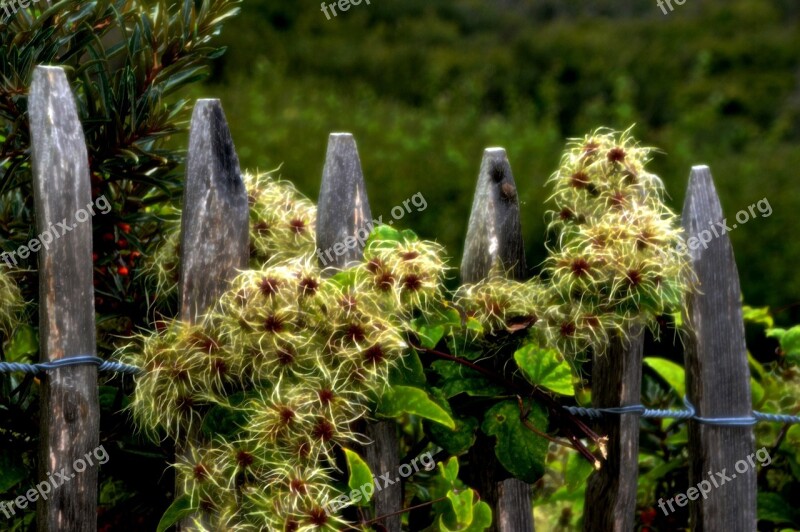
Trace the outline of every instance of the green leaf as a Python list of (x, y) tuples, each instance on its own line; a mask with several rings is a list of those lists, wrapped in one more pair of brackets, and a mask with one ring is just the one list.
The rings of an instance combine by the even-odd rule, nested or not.
[(373, 230), (367, 241), (367, 246), (376, 242), (384, 241), (395, 242), (401, 242), (403, 238), (402, 234), (397, 230), (387, 225), (378, 225)]
[(765, 395), (765, 390), (758, 381), (751, 377), (751, 401), (754, 406), (760, 405)]
[(9, 449), (5, 449), (0, 452), (0, 494), (5, 493), (18, 484), (27, 477), (27, 471), (22, 457), (13, 452)]
[(470, 416), (452, 416), (455, 422), (455, 429), (452, 430), (437, 423), (431, 423), (427, 426), (426, 431), (433, 442), (443, 448), (448, 454), (457, 455), (465, 452), (472, 447), (475, 442), (479, 422), (477, 418)]
[(795, 364), (800, 364), (800, 325), (797, 325), (788, 330), (776, 329), (771, 329), (767, 332), (767, 336), (773, 336), (779, 339), (781, 351), (790, 363)]
[(469, 525), (472, 521), (473, 499), (473, 491), (469, 489), (457, 493), (453, 491), (448, 492), (447, 497), (451, 504), (455, 515), (456, 525), (459, 528)]
[(197, 504), (192, 502), (192, 498), (188, 495), (183, 495), (173, 501), (162, 517), (157, 527), (157, 532), (165, 532), (170, 528), (191, 515), (198, 509)]
[(356, 269), (352, 268), (341, 271), (337, 273), (328, 280), (329, 282), (333, 283), (341, 288), (352, 288), (355, 284), (357, 273)]
[(406, 229), (401, 231), (402, 238), (403, 238), (405, 242), (415, 242), (419, 240), (419, 238), (415, 232), (409, 229)]
[(388, 418), (397, 417), (405, 413), (414, 415), (440, 423), (452, 429), (456, 428), (455, 423), (448, 413), (432, 400), (425, 391), (418, 388), (406, 386), (394, 386), (387, 389), (380, 399), (377, 411), (379, 415)]
[(38, 352), (39, 345), (38, 334), (34, 328), (27, 324), (23, 324), (18, 327), (5, 352), (8, 362), (18, 362), (28, 360)]
[(345, 448), (344, 450), (350, 476), (348, 482), (348, 487), (352, 490), (360, 491), (364, 497), (359, 500), (358, 506), (368, 506), (372, 495), (365, 492), (369, 490), (362, 491), (362, 487), (372, 484), (374, 477), (367, 463), (355, 452)]
[(440, 462), (438, 465), (440, 471), (444, 479), (445, 479), (452, 485), (457, 481), (459, 470), (459, 463), (457, 457), (453, 456), (454, 457), (449, 458), (447, 462)]
[(467, 330), (473, 331), (483, 335), (484, 328), (481, 322), (473, 317), (468, 317), (466, 322), (466, 326)]
[(756, 372), (759, 378), (760, 379), (764, 379), (766, 373), (764, 368), (762, 364), (755, 359), (748, 350), (747, 355), (750, 366), (752, 370)]
[[(523, 424), (519, 407), (516, 401), (505, 401), (497, 404), (487, 411), (481, 429), (488, 435), (497, 437), (495, 453), (502, 466), (517, 478), (529, 483), (534, 483), (543, 475), (545, 459), (548, 447), (548, 441), (532, 431)], [(547, 430), (547, 416), (545, 410), (537, 403), (528, 401), (522, 406), (530, 410), (526, 422), (542, 432)]]
[(437, 423), (425, 422), (425, 432), (430, 436), (431, 440), (442, 448), (449, 454), (455, 456), (467, 451), (474, 444), (479, 423), (476, 418), (469, 416), (461, 416), (453, 415), (453, 411), (450, 404), (444, 394), (443, 391), (437, 388), (430, 389), (431, 398), (445, 410), (454, 419), (456, 426), (454, 430)]
[(514, 354), (514, 359), (526, 378), (533, 384), (550, 390), (563, 395), (574, 396), (574, 389), (572, 381), (572, 370), (568, 363), (561, 357), (557, 350), (550, 348), (541, 348), (534, 344), (528, 344), (518, 349)]
[(389, 381), (391, 385), (397, 385), (424, 386), (426, 382), (425, 372), (417, 352), (413, 350), (409, 350), (403, 356), (399, 364), (393, 365), (389, 374)]
[(745, 305), (742, 310), (744, 321), (751, 323), (764, 325), (768, 330), (774, 327), (774, 321), (770, 313), (769, 307), (764, 307), (756, 308)]
[(758, 519), (775, 523), (785, 523), (792, 524), (797, 516), (791, 503), (776, 493), (765, 492), (759, 491), (757, 495), (757, 515)]
[(576, 452), (571, 452), (568, 457), (564, 475), (565, 479), (565, 484), (568, 491), (573, 491), (581, 487), (585, 487), (586, 481), (591, 473), (595, 470), (592, 464), (587, 461), (583, 456)]
[(418, 319), (412, 322), (412, 327), (419, 337), (422, 347), (429, 349), (434, 349), (443, 336), (445, 331), (445, 325), (433, 325), (426, 323), (424, 319)]
[(465, 393), (470, 396), (477, 397), (493, 397), (501, 394), (505, 391), (503, 387), (494, 383), (480, 373), (470, 368), (455, 362), (444, 360), (437, 360), (431, 363), (431, 367), (443, 378), (439, 385), (447, 398), (453, 397), (461, 393)]
[(656, 357), (645, 357), (644, 363), (651, 368), (671, 387), (677, 392), (680, 397), (685, 396), (685, 371), (683, 367), (669, 360)]
[(473, 516), (472, 523), (461, 532), (483, 532), (492, 526), (492, 511), (490, 506), (486, 502), (480, 501), (473, 507)]

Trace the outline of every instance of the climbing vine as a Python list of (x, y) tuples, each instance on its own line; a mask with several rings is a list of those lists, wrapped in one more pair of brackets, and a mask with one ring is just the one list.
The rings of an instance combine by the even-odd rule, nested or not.
[[(466, 453), (480, 431), (496, 438), (495, 454), (507, 472), (529, 483), (541, 478), (550, 441), (571, 447), (596, 467), (604, 450), (604, 439), (559, 407), (580, 383), (580, 362), (592, 353), (603, 357), (611, 340), (624, 339), (633, 325), (655, 325), (657, 316), (680, 310), (693, 282), (675, 214), (664, 205), (662, 182), (645, 169), (652, 150), (641, 147), (627, 134), (600, 130), (570, 143), (558, 171), (551, 177), (550, 252), (539, 275), (527, 281), (509, 281), (498, 263), (486, 280), (450, 291), (445, 288), (446, 264), (441, 246), (386, 226), (376, 228), (365, 246), (363, 262), (335, 273), (320, 268), (313, 253), (315, 207), (289, 184), (266, 175), (246, 177), (251, 207), (251, 269), (242, 272), (208, 315), (195, 326), (172, 320), (160, 321), (157, 331), (140, 336), (122, 353), (125, 361), (143, 368), (131, 406), (137, 425), (151, 437), (182, 442), (186, 449), (175, 466), (187, 495), (172, 520), (194, 514), (198, 527), (207, 529), (336, 530), (348, 526), (367, 528), (371, 522), (367, 500), (349, 501), (329, 509), (348, 489), (343, 483), (366, 465), (354, 450), (369, 442), (362, 432), (363, 421), (374, 416), (401, 420), (406, 450), (439, 448), (452, 457)], [(489, 507), (457, 478), (458, 462), (441, 462), (438, 475), (422, 470), (408, 482), (407, 501), (420, 500), (408, 517), (453, 530), (483, 530), (491, 523)], [(179, 238), (170, 234), (149, 269), (157, 291), (166, 297), (175, 292)], [(444, 477), (451, 486), (434, 497)], [(564, 421), (557, 430), (548, 423), (556, 418)]]

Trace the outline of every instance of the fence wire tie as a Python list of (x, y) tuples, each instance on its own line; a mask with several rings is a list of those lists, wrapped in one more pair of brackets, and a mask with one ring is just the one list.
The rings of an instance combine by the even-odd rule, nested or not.
[(143, 371), (140, 368), (123, 364), (115, 361), (106, 361), (99, 357), (87, 355), (74, 356), (76, 357), (63, 358), (58, 360), (33, 364), (6, 362), (0, 362), (0, 374), (5, 373), (20, 372), (30, 374), (41, 374), (61, 368), (83, 365), (93, 365), (97, 366), (99, 372), (109, 372), (134, 375), (139, 374)]
[(800, 424), (800, 416), (795, 416), (783, 414), (773, 414), (754, 411), (751, 416), (743, 417), (703, 417), (696, 415), (696, 409), (685, 395), (683, 401), (686, 410), (649, 409), (640, 404), (615, 407), (598, 408), (574, 406), (563, 406), (570, 414), (596, 419), (608, 414), (618, 415), (629, 414), (636, 414), (643, 418), (666, 418), (680, 420), (693, 420), (702, 424), (720, 426), (751, 426), (761, 421), (767, 421), (788, 424)]

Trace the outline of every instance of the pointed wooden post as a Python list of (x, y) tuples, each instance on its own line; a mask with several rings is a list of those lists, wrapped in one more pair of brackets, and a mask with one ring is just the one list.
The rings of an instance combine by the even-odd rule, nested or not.
[[(350, 133), (332, 133), (329, 139), (318, 204), (316, 229), (317, 233), (317, 253), (321, 266), (332, 268), (326, 274), (332, 275), (335, 269), (345, 268), (350, 263), (360, 261), (363, 256), (363, 240), (372, 228), (372, 217), (356, 142)], [(364, 447), (365, 459), (375, 475), (397, 470), (399, 463), (399, 442), (394, 421), (368, 422), (364, 429), (366, 435), (373, 443)], [(402, 486), (398, 485), (374, 493), (376, 516), (389, 515), (402, 510)], [(400, 532), (401, 516), (397, 514), (382, 520), (380, 524), (389, 532)]]
[(487, 148), (484, 153), (470, 217), (461, 268), (462, 281), (467, 283), (476, 282), (486, 277), (493, 266), (498, 265), (513, 279), (523, 279), (526, 275), (524, 248), (521, 233), (519, 205), (515, 183), (506, 152), (503, 148)]
[[(685, 360), (688, 396), (701, 418), (744, 418), (752, 416), (750, 374), (746, 350), (739, 278), (731, 242), (724, 228), (726, 223), (710, 170), (707, 166), (695, 166), (691, 172), (683, 212), (683, 227), (693, 266), (700, 283), (700, 292), (690, 295), (686, 320), (689, 329)], [(755, 451), (753, 426), (718, 426), (691, 421), (689, 427), (690, 465), (689, 486), (696, 486), (701, 482), (719, 479), (717, 473), (723, 473), (732, 479), (710, 490), (707, 496), (690, 502), (690, 522), (693, 530), (734, 532), (756, 530), (756, 471), (750, 466), (744, 472), (736, 470), (737, 462), (746, 461)], [(730, 222), (730, 228), (735, 229), (737, 224)]]
[[(202, 99), (197, 101), (192, 116), (181, 224), (180, 319), (188, 323), (195, 323), (216, 303), (238, 271), (247, 268), (249, 256), (249, 208), (246, 189), (242, 179), (238, 158), (220, 101), (216, 99)], [(183, 522), (182, 528), (193, 529), (192, 517)], [(176, 483), (176, 498), (183, 494), (183, 485)], [(199, 440), (199, 432), (187, 436), (187, 441)], [(182, 445), (176, 444), (176, 454), (181, 455), (185, 452)]]
[[(596, 423), (596, 432), (607, 437), (607, 457), (601, 464), (600, 469), (592, 473), (587, 484), (584, 507), (584, 531), (603, 531), (626, 532), (634, 529), (638, 472), (638, 458), (640, 427), (638, 414), (606, 415)], [(641, 392), (642, 364), (644, 341), (643, 326), (637, 325), (629, 330), (627, 340), (619, 337), (612, 339), (606, 352), (594, 355), (592, 374), (592, 405), (597, 408), (616, 407), (641, 404)]]
[(180, 318), (192, 324), (217, 301), (238, 271), (247, 267), (249, 254), (249, 209), (246, 189), (242, 180), (238, 158), (221, 104), (218, 99), (200, 99), (195, 105), (192, 118), (181, 226)]
[(345, 268), (349, 263), (360, 261), (363, 255), (363, 237), (360, 241), (355, 238), (365, 230), (369, 232), (372, 228), (372, 218), (359, 156), (355, 140), (351, 133), (331, 133), (329, 140), (318, 203), (316, 230), (317, 234), (318, 257), (323, 267)]
[[(519, 212), (517, 189), (506, 152), (503, 148), (488, 148), (484, 153), (471, 212), (461, 268), (461, 280), (466, 283), (478, 282), (495, 270), (505, 273), (508, 277), (521, 280), (526, 276), (526, 268)], [(526, 532), (534, 530), (531, 487), (527, 484), (514, 478), (497, 481), (505, 473), (494, 452), (494, 440), (479, 432), (475, 445), (469, 451), (470, 471), (473, 476), (468, 482), (492, 508), (493, 518), (492, 532)]]
[[(68, 80), (62, 68), (38, 66), (34, 72), (28, 105), (30, 120), (34, 193), (37, 231), (41, 236), (38, 245), (30, 245), (30, 251), (38, 254), (40, 297), (40, 351), (43, 362), (85, 355), (96, 356), (92, 251), (92, 224), (88, 209), (92, 203), (88, 159), (82, 128)], [(39, 531), (65, 530), (92, 532), (97, 530), (97, 463), (81, 472), (76, 462), (92, 455), (99, 445), (99, 405), (96, 366), (80, 365), (47, 372), (41, 391), (41, 437), (39, 459), (39, 480), (46, 485), (50, 475), (66, 472), (68, 481), (37, 502), (37, 527)], [(57, 225), (63, 222), (72, 229), (66, 231)]]

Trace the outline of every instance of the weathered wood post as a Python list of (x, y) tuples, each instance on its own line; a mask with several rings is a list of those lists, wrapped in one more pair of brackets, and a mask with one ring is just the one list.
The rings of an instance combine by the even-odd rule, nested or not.
[[(685, 360), (688, 397), (697, 410), (697, 416), (705, 418), (746, 418), (752, 415), (750, 375), (746, 351), (739, 278), (731, 242), (724, 229), (725, 219), (709, 167), (696, 165), (691, 172), (683, 212), (683, 223), (694, 269), (700, 284), (700, 293), (692, 294), (688, 300), (686, 321), (689, 327)], [(711, 490), (709, 495), (690, 502), (690, 522), (693, 530), (736, 532), (756, 530), (756, 471), (751, 466), (744, 472), (734, 470), (738, 461), (748, 459), (755, 450), (753, 426), (724, 426), (705, 424), (692, 420), (689, 425), (690, 476), (688, 485), (695, 486), (701, 482), (719, 479), (717, 473), (723, 473), (732, 479)]]
[[(247, 268), (249, 256), (249, 209), (246, 189), (242, 179), (238, 158), (221, 104), (218, 99), (202, 99), (197, 101), (192, 116), (181, 222), (181, 271), (179, 287), (180, 319), (188, 323), (194, 323), (217, 302), (239, 270)], [(198, 432), (187, 435), (187, 441), (200, 439)], [(192, 517), (183, 521), (183, 528), (192, 527)], [(183, 454), (184, 448), (179, 441), (176, 447), (176, 454)], [(182, 485), (176, 484), (176, 498), (182, 495)]]
[[(606, 415), (596, 423), (596, 432), (607, 437), (606, 459), (601, 463), (600, 469), (592, 473), (587, 484), (584, 507), (584, 531), (604, 531), (627, 532), (634, 529), (638, 471), (638, 456), (640, 427), (638, 414)], [(641, 386), (644, 337), (642, 325), (634, 325), (629, 330), (627, 340), (620, 337), (613, 338), (605, 353), (596, 353), (593, 358), (592, 381), (592, 403), (595, 408), (603, 408), (636, 405), (641, 403)]]
[[(506, 152), (503, 148), (488, 148), (484, 153), (476, 187), (461, 266), (461, 278), (464, 283), (478, 282), (486, 277), (495, 269), (511, 278), (521, 280), (526, 276), (526, 266), (520, 220), (517, 190)], [(504, 470), (495, 456), (493, 440), (480, 432), (475, 443), (469, 453), (469, 459), (472, 466), (470, 484), (478, 490), (482, 499), (492, 506), (493, 520), (492, 532), (525, 532), (534, 530), (531, 488), (528, 484), (513, 478), (498, 481)], [(497, 361), (498, 370), (502, 369), (501, 361)]]
[[(329, 139), (318, 204), (316, 227), (318, 255), (322, 266), (331, 268), (327, 274), (333, 274), (335, 269), (340, 269), (363, 257), (363, 246), (355, 239), (359, 231), (370, 231), (372, 227), (372, 217), (362, 170), (355, 140), (350, 133), (332, 133)], [(399, 465), (399, 443), (394, 422), (390, 421), (368, 422), (364, 429), (366, 435), (373, 443), (364, 447), (365, 459), (375, 475), (396, 471)], [(376, 516), (394, 514), (402, 509), (402, 486), (398, 485), (375, 493), (374, 498)], [(400, 532), (401, 516), (397, 514), (386, 518), (380, 522), (390, 532)]]
[[(28, 105), (30, 120), (36, 227), (41, 237), (37, 244), (30, 244), (30, 251), (38, 254), (40, 305), (40, 352), (43, 361), (53, 361), (83, 355), (96, 356), (92, 251), (92, 224), (89, 212), (92, 201), (87, 151), (82, 128), (68, 80), (62, 68), (38, 66), (34, 72)], [(97, 369), (94, 365), (79, 365), (50, 371), (43, 380), (41, 392), (41, 438), (39, 458), (39, 480), (48, 483), (48, 475), (67, 470), (69, 481), (51, 492), (46, 500), (39, 498), (37, 510), (37, 528), (41, 531), (69, 530), (78, 532), (97, 531), (97, 464), (80, 473), (75, 467), (76, 461), (90, 455), (99, 445), (99, 407)], [(64, 221), (71, 228), (68, 232), (57, 225)]]
[(247, 267), (249, 256), (249, 209), (246, 189), (242, 179), (238, 158), (221, 104), (218, 99), (200, 99), (195, 105), (192, 118), (181, 223), (180, 319), (192, 324), (217, 301), (238, 271)]

